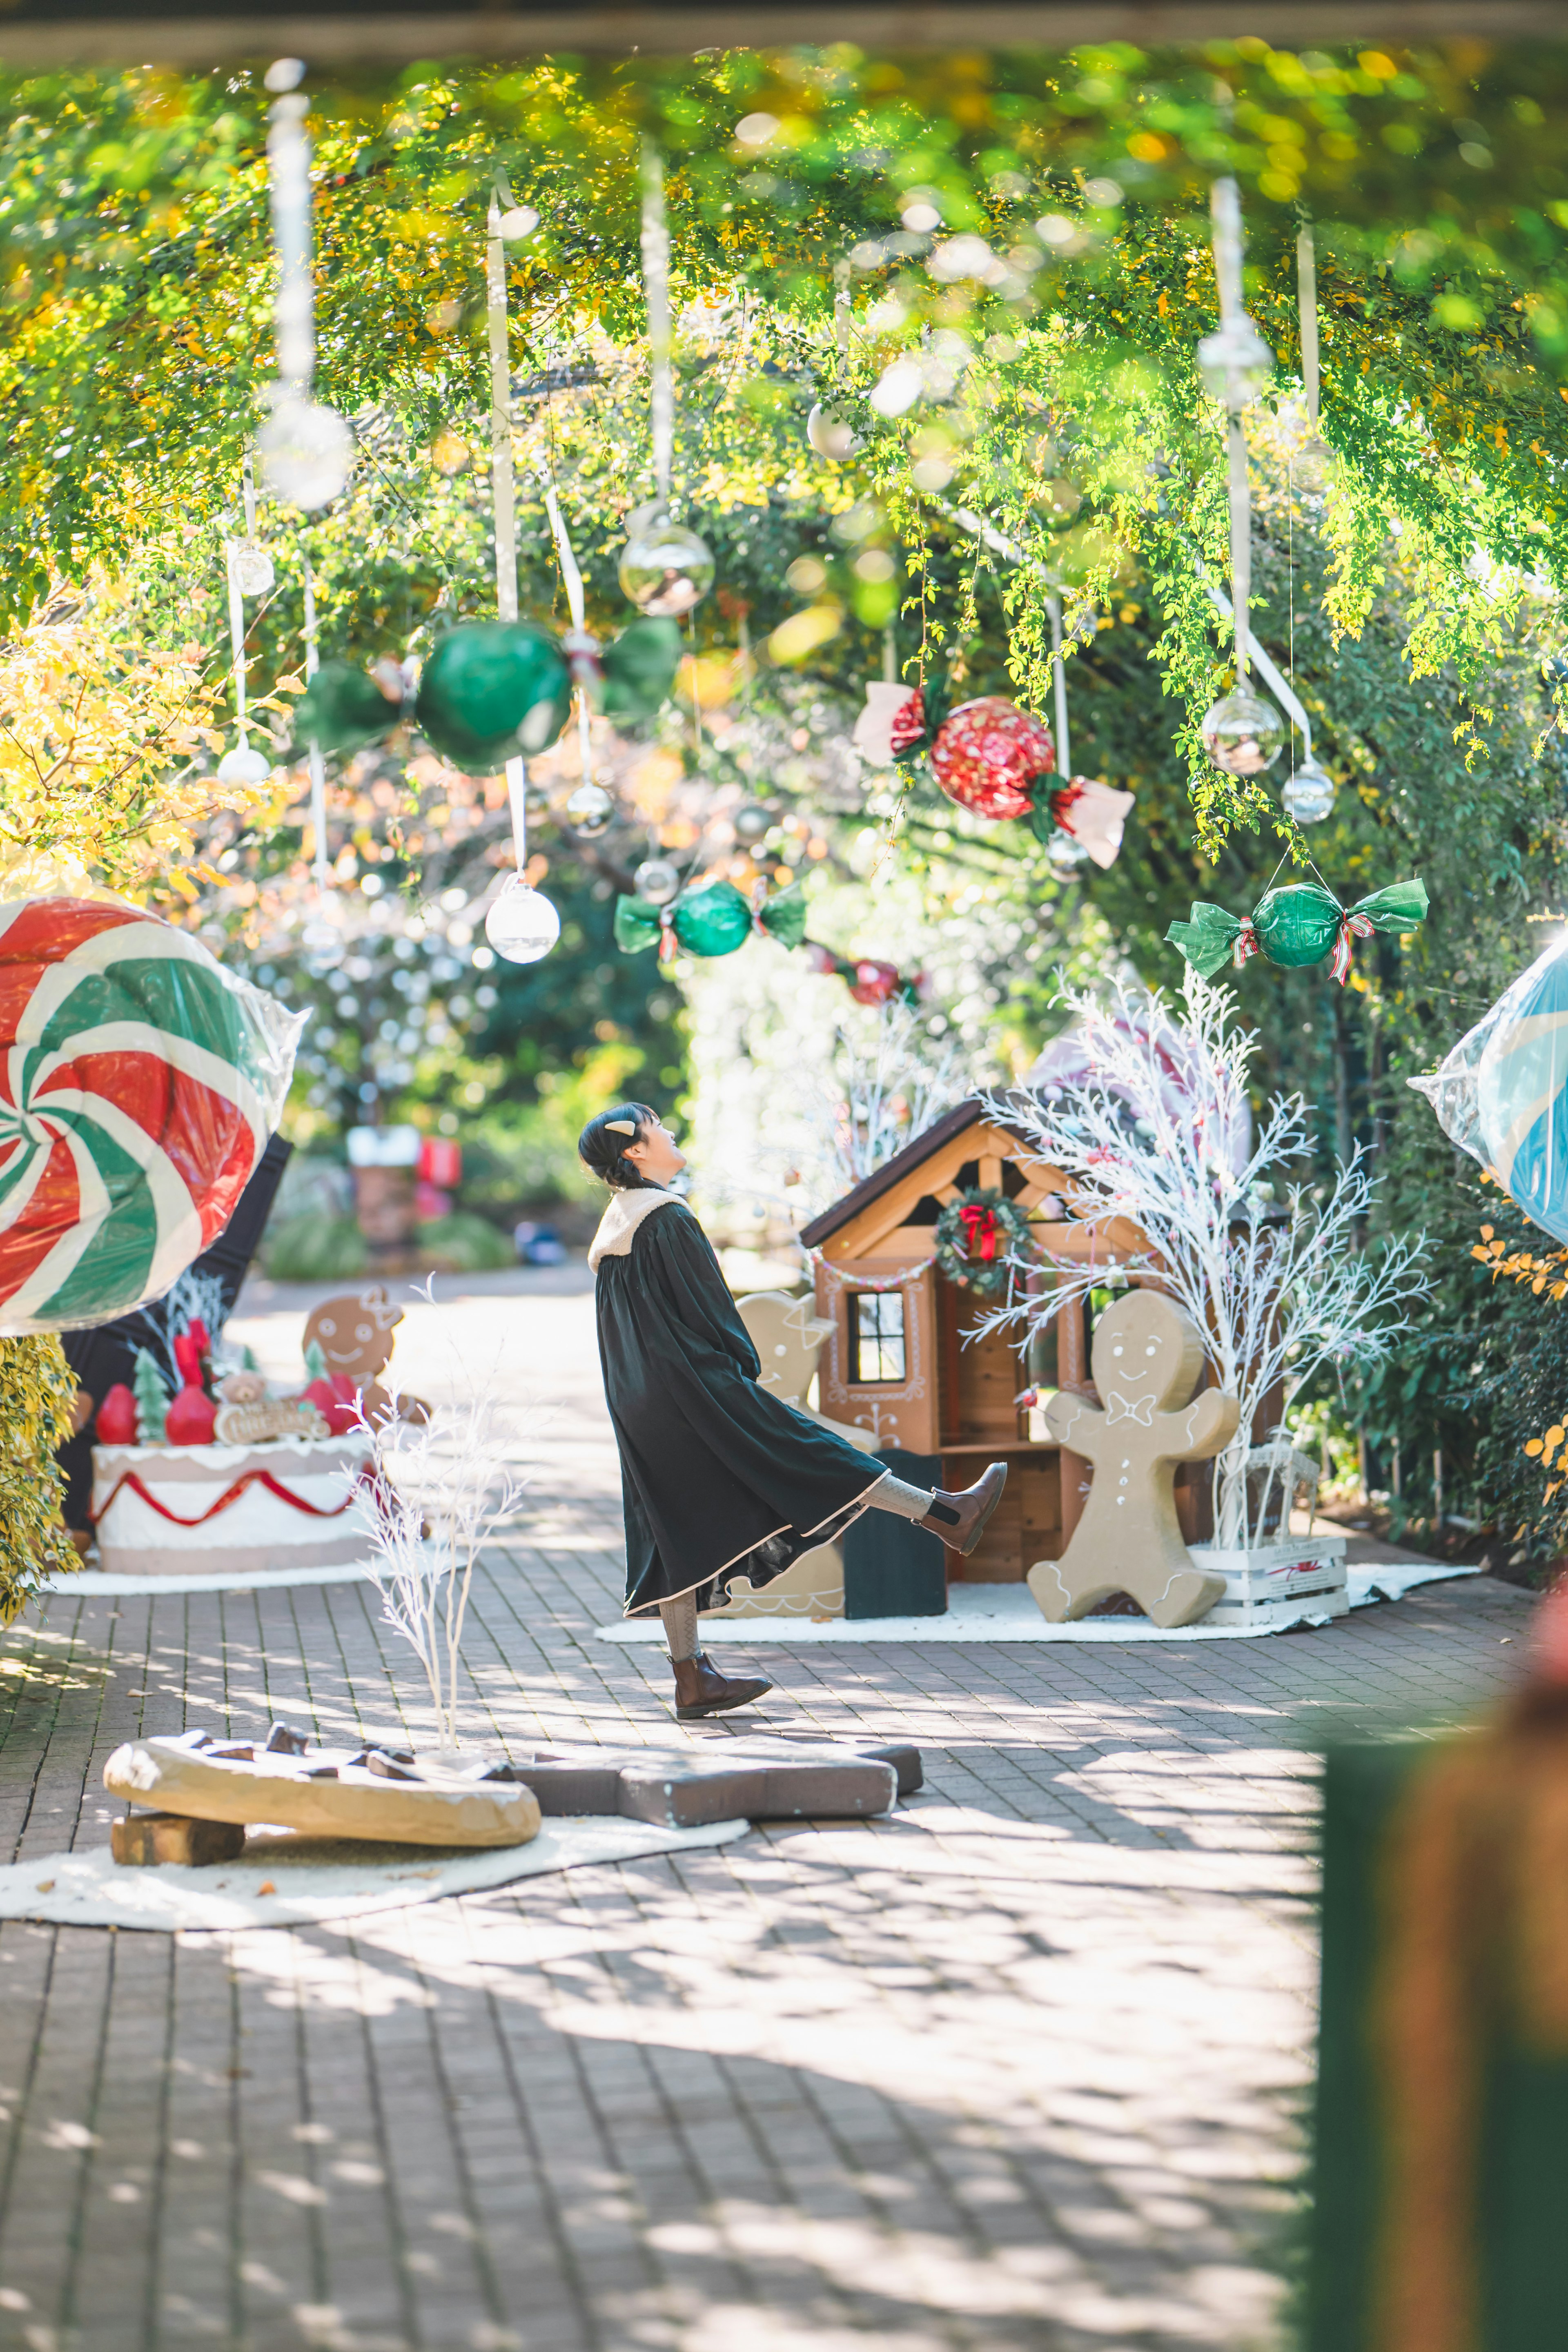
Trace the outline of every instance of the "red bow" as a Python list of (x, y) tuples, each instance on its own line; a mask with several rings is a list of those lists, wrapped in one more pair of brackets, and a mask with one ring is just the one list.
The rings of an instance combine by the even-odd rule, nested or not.
[(966, 1203), (960, 1208), (960, 1218), (965, 1232), (965, 1256), (973, 1260), (977, 1255), (983, 1264), (994, 1262), (999, 1228), (994, 1212), (989, 1207), (977, 1203)]
[(1331, 966), (1332, 976), (1342, 986), (1345, 982), (1351, 967), (1354, 937), (1371, 937), (1375, 927), (1366, 917), (1357, 914), (1346, 914), (1342, 922), (1331, 956)]
[(1253, 921), (1248, 919), (1243, 920), (1234, 944), (1233, 967), (1239, 970), (1249, 958), (1261, 951)]

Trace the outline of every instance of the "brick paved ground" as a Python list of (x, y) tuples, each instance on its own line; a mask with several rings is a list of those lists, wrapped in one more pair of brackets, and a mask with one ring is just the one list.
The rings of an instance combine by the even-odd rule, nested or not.
[[(45, 2352), (162, 2347), (712, 2352), (1104, 2352), (1275, 2346), (1310, 2030), (1312, 1748), (1329, 1726), (1454, 1721), (1499, 1690), (1517, 1656), (1525, 1610), (1504, 1588), (1456, 1582), (1314, 1634), (1186, 1648), (876, 1646), (768, 1651), (772, 1724), (913, 1737), (927, 1755), (928, 1790), (890, 1823), (776, 1829), (712, 1852), (563, 1874), (356, 1926), (201, 1937), (0, 1926), (0, 2344)], [(5, 1860), (107, 1840), (101, 1760), (128, 1734), (199, 1721), (250, 1730), (277, 1712), (330, 1731), (419, 1729), (416, 1683), (360, 1587), (50, 1604), (4, 1641), (0, 1805)], [(581, 1276), (496, 1283), (445, 1318), (470, 1364), (504, 1351), (502, 1380), (554, 1412), (524, 1443), (536, 1466), (529, 1511), (484, 1574), (468, 1654), (472, 1727), (524, 1748), (535, 1738), (669, 1738), (661, 1659), (591, 1638), (616, 1601), (616, 1509)], [(279, 1371), (296, 1361), (299, 1300), (260, 1297), (245, 1329)], [(437, 1318), (417, 1309), (399, 1354), (405, 1379), (433, 1393), (444, 1379)]]

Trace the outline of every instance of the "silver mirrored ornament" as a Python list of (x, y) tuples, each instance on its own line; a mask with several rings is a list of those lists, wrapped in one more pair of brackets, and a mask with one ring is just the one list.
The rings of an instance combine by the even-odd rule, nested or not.
[(267, 593), (274, 584), (275, 573), (273, 563), (266, 550), (255, 540), (248, 537), (229, 541), (226, 550), (227, 561), (234, 582), (242, 595), (254, 598)]
[(861, 446), (860, 440), (848, 422), (836, 411), (816, 403), (809, 412), (806, 427), (808, 442), (816, 453), (836, 465), (847, 462)]
[(656, 617), (682, 617), (698, 604), (712, 587), (716, 567), (712, 553), (698, 534), (656, 509), (644, 509), (632, 518), (632, 527), (618, 565), (618, 581), (624, 594), (642, 614)]
[(1205, 390), (1236, 412), (1245, 408), (1268, 385), (1274, 372), (1274, 356), (1251, 318), (1243, 312), (1199, 342), (1196, 354), (1198, 371)]
[(653, 858), (640, 864), (634, 876), (634, 885), (637, 895), (651, 904), (663, 906), (675, 898), (680, 887), (680, 877), (676, 867), (666, 859)]
[(584, 838), (595, 838), (605, 831), (614, 814), (615, 804), (610, 795), (599, 785), (588, 781), (574, 790), (565, 804), (565, 818)]
[(485, 935), (491, 947), (507, 961), (525, 966), (542, 959), (554, 947), (561, 931), (560, 915), (552, 901), (527, 885), (520, 874), (512, 874), (490, 906), (485, 919)]
[(255, 785), (266, 782), (272, 772), (272, 762), (245, 740), (223, 756), (217, 770), (217, 781), (224, 785)]
[(1086, 848), (1070, 835), (1058, 828), (1052, 835), (1047, 845), (1047, 862), (1052, 876), (1060, 882), (1076, 879), (1088, 856)]
[(1309, 755), (1284, 785), (1281, 795), (1283, 810), (1299, 824), (1306, 825), (1324, 821), (1331, 812), (1335, 799), (1336, 789), (1333, 779)]
[(744, 844), (754, 844), (762, 840), (771, 827), (773, 819), (768, 810), (755, 804), (746, 804), (738, 810), (733, 818), (735, 835)]
[(307, 511), (317, 510), (339, 495), (347, 484), (353, 458), (353, 436), (350, 427), (333, 409), (310, 399), (292, 396), (281, 399), (257, 437), (261, 479), (271, 496)]
[(1244, 686), (1214, 704), (1201, 720), (1201, 733), (1205, 753), (1223, 772), (1241, 776), (1258, 775), (1273, 763), (1279, 755), (1285, 738), (1285, 723), (1276, 708)]

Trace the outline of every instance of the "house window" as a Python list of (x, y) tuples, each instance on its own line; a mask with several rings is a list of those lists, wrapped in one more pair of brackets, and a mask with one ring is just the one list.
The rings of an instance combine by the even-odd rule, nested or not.
[(901, 1289), (884, 1292), (860, 1292), (851, 1297), (849, 1384), (903, 1383), (906, 1374), (905, 1298)]

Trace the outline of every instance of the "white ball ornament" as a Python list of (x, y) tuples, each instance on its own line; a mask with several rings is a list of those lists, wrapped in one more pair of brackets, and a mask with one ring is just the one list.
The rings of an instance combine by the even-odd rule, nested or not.
[(568, 821), (583, 838), (595, 838), (605, 832), (613, 818), (615, 805), (611, 796), (600, 786), (590, 782), (578, 786), (567, 801), (564, 813)]
[(1274, 356), (1251, 318), (1243, 312), (1198, 343), (1196, 354), (1198, 372), (1206, 392), (1224, 402), (1233, 412), (1239, 413), (1264, 391), (1273, 376)]
[(816, 453), (835, 465), (845, 463), (860, 449), (861, 443), (849, 423), (836, 411), (816, 403), (809, 412), (806, 427), (808, 442)]
[(1282, 747), (1285, 734), (1284, 722), (1275, 707), (1244, 687), (1215, 702), (1203, 717), (1200, 730), (1205, 753), (1222, 772), (1237, 776), (1257, 776), (1275, 761)]
[(655, 858), (645, 861), (635, 870), (634, 882), (637, 894), (649, 903), (661, 906), (674, 899), (679, 888), (680, 878), (677, 868), (667, 860)]
[(1047, 864), (1056, 880), (1066, 882), (1076, 879), (1088, 856), (1086, 847), (1059, 827), (1051, 836), (1047, 845)]
[(1308, 756), (1282, 788), (1281, 800), (1285, 813), (1300, 824), (1306, 825), (1321, 822), (1329, 816), (1334, 804), (1336, 790), (1333, 781), (1313, 758)]
[(521, 875), (513, 873), (490, 906), (485, 919), (485, 932), (491, 948), (507, 961), (524, 966), (537, 961), (549, 953), (559, 939), (561, 925), (558, 910), (546, 897), (526, 885)]
[(353, 437), (350, 427), (334, 410), (311, 399), (289, 398), (280, 401), (258, 436), (257, 446), (263, 484), (271, 494), (286, 503), (311, 512), (327, 505), (346, 487), (353, 459)]
[(225, 755), (217, 769), (217, 781), (224, 785), (258, 785), (267, 782), (272, 772), (272, 761), (247, 742), (242, 742)]
[(640, 612), (650, 616), (680, 618), (694, 608), (712, 587), (716, 568), (712, 553), (698, 534), (656, 509), (651, 515), (646, 509), (633, 518), (632, 528), (619, 562), (618, 577), (622, 592)]
[(228, 541), (227, 560), (235, 583), (243, 596), (254, 598), (267, 593), (274, 585), (275, 572), (273, 563), (266, 550), (255, 539), (246, 538)]

